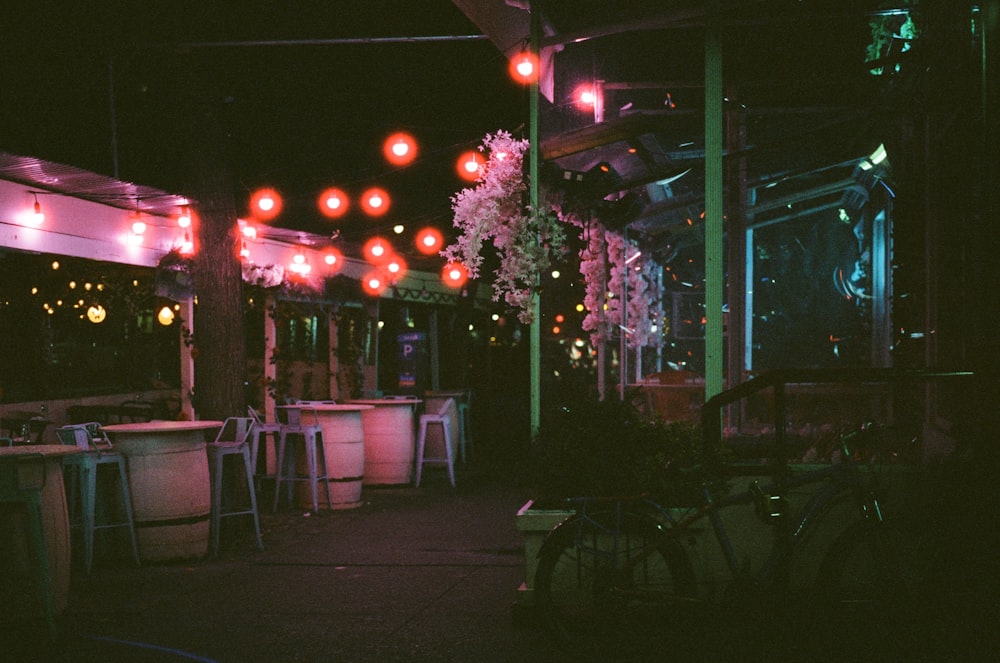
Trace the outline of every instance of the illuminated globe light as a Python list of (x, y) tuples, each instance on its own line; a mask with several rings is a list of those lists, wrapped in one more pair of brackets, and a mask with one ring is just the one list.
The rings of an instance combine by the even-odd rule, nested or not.
[(305, 255), (298, 253), (293, 256), (292, 262), (289, 266), (289, 270), (294, 273), (303, 276), (308, 275), (311, 271), (311, 267), (306, 260)]
[(137, 235), (141, 235), (145, 233), (146, 229), (146, 225), (142, 220), (137, 220), (132, 223), (132, 230), (133, 234)]
[(362, 288), (368, 295), (376, 296), (380, 295), (385, 289), (387, 285), (386, 280), (380, 272), (370, 272), (362, 278)]
[(400, 235), (401, 234), (405, 231), (405, 226), (401, 224), (395, 224), (392, 229), (394, 234)]
[(242, 234), (247, 238), (252, 239), (256, 239), (257, 235), (257, 230), (255, 226), (245, 221), (239, 220), (238, 222), (240, 226)]
[(474, 151), (469, 151), (460, 155), (456, 163), (456, 171), (461, 178), (467, 181), (474, 181), (478, 180), (482, 168), (485, 164), (485, 158), (481, 153)]
[(391, 164), (400, 166), (409, 164), (414, 161), (417, 155), (417, 145), (415, 139), (405, 132), (398, 132), (388, 137), (383, 146), (383, 152), (386, 158)]
[(387, 192), (377, 187), (374, 187), (367, 190), (362, 196), (361, 204), (364, 211), (371, 216), (380, 216), (385, 214), (388, 210), (390, 206), (390, 198)]
[(107, 313), (103, 306), (99, 305), (93, 305), (87, 309), (87, 316), (88, 320), (95, 324), (99, 324), (105, 320)]
[(340, 189), (335, 187), (331, 187), (324, 190), (319, 196), (317, 200), (317, 205), (321, 213), (329, 218), (338, 218), (344, 215), (347, 211), (349, 207), (349, 199), (346, 193)]
[(265, 188), (255, 191), (251, 198), (250, 205), (251, 211), (255, 218), (265, 222), (273, 219), (280, 214), (282, 207), (282, 200), (278, 192), (271, 188)]
[(163, 326), (168, 326), (173, 323), (175, 316), (174, 311), (168, 306), (163, 306), (157, 314), (157, 321)]
[(446, 286), (456, 288), (462, 287), (466, 282), (468, 277), (468, 273), (465, 267), (459, 263), (448, 263), (443, 267), (441, 275), (442, 281)]
[(385, 263), (384, 270), (393, 282), (397, 282), (405, 276), (407, 270), (407, 266), (404, 260), (398, 256), (393, 256)]
[(374, 236), (365, 243), (362, 249), (363, 255), (368, 262), (377, 265), (384, 265), (394, 254), (391, 244), (385, 239), (378, 236)]
[(427, 227), (420, 230), (416, 236), (415, 243), (417, 250), (424, 255), (432, 255), (440, 251), (443, 244), (443, 237), (440, 231), (432, 227)]
[(514, 56), (510, 61), (509, 72), (511, 77), (516, 81), (523, 84), (529, 84), (538, 80), (539, 70), (539, 64), (537, 56), (529, 52), (523, 52)]
[(338, 250), (334, 248), (330, 248), (325, 253), (323, 258), (324, 262), (329, 268), (329, 273), (334, 273), (340, 270), (343, 266), (344, 259), (342, 253)]

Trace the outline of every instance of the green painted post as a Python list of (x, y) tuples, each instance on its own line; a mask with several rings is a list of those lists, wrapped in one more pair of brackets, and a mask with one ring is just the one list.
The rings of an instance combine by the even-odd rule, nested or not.
[(705, 56), (705, 283), (705, 368), (706, 400), (723, 390), (723, 331), (722, 327), (724, 262), (723, 238), (723, 113), (722, 51), (720, 20), (721, 14), (718, 0), (712, 0), (706, 13)]
[[(540, 425), (540, 349), (541, 339), (540, 300), (537, 290), (532, 298), (533, 321), (529, 328), (530, 358), (530, 432), (533, 439), (538, 432)], [(539, 119), (539, 86), (540, 72), (537, 72), (529, 88), (529, 204), (533, 213), (539, 208), (539, 185), (538, 181), (539, 165), (538, 123)], [(537, 65), (540, 66), (539, 48), (541, 27), (540, 14), (537, 10), (537, 3), (532, 3), (530, 14), (530, 51), (535, 56)]]

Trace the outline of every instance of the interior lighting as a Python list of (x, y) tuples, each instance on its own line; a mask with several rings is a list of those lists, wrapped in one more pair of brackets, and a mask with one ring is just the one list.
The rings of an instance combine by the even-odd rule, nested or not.
[(144, 235), (146, 228), (146, 223), (140, 220), (137, 220), (132, 223), (132, 233), (136, 235)]
[(433, 227), (425, 227), (418, 232), (415, 240), (415, 244), (418, 251), (425, 255), (433, 255), (440, 251), (443, 244), (443, 237), (440, 231)]
[(95, 324), (98, 324), (104, 321), (107, 313), (103, 306), (97, 304), (89, 307), (87, 311), (87, 317), (89, 321)]
[(415, 139), (410, 135), (404, 132), (398, 132), (388, 137), (383, 146), (383, 152), (386, 158), (391, 164), (400, 166), (409, 164), (414, 161), (417, 155), (417, 145)]
[(246, 259), (250, 257), (250, 252), (245, 240), (241, 240), (240, 258)]
[(349, 199), (346, 193), (340, 189), (335, 187), (331, 187), (324, 190), (319, 196), (317, 201), (317, 205), (321, 213), (330, 218), (338, 218), (344, 215), (347, 211), (349, 207)]
[(511, 77), (516, 81), (522, 84), (529, 84), (538, 80), (539, 70), (538, 58), (532, 52), (521, 52), (516, 55), (510, 60), (509, 71)]
[(446, 286), (456, 288), (462, 287), (467, 282), (468, 274), (464, 266), (459, 263), (447, 263), (442, 270), (442, 281)]
[(194, 252), (194, 245), (190, 238), (190, 234), (185, 233), (182, 241), (179, 247), (179, 252), (183, 255), (192, 255)]
[(168, 306), (163, 306), (157, 314), (157, 319), (160, 324), (167, 327), (173, 323), (175, 315), (173, 310)]
[(370, 216), (382, 216), (387, 212), (390, 206), (390, 198), (387, 192), (377, 187), (373, 187), (364, 192), (361, 203), (364, 211)]
[(456, 163), (456, 170), (461, 179), (468, 181), (475, 181), (479, 178), (480, 170), (485, 164), (485, 159), (482, 154), (476, 151), (469, 151), (461, 154)]
[(250, 239), (256, 239), (257, 235), (257, 230), (254, 225), (242, 220), (238, 220), (238, 223), (241, 229), (243, 236)]
[(262, 221), (269, 221), (275, 218), (280, 214), (282, 207), (282, 199), (279, 193), (272, 188), (263, 188), (254, 192), (250, 201), (250, 208), (254, 217)]
[(185, 205), (181, 209), (181, 211), (177, 219), (178, 226), (181, 228), (187, 228), (191, 226), (192, 219), (189, 207)]

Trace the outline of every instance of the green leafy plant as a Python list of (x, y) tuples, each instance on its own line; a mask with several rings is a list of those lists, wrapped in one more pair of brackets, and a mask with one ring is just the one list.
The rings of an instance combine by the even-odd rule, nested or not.
[(725, 458), (723, 448), (705, 448), (700, 425), (684, 422), (667, 423), (644, 416), (628, 401), (610, 398), (603, 401), (587, 397), (547, 415), (533, 444), (533, 483), (541, 502), (581, 496), (614, 496), (621, 497), (649, 494), (668, 504), (688, 503), (706, 475), (699, 470), (715, 466)]

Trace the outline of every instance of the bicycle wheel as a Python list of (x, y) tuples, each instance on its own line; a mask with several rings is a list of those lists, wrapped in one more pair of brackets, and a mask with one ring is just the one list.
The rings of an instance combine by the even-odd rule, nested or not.
[(882, 620), (905, 621), (915, 616), (914, 612), (925, 603), (921, 600), (933, 570), (935, 555), (925, 531), (905, 520), (887, 520), (883, 522), (862, 521), (849, 528), (834, 542), (820, 568), (818, 584), (822, 601), (836, 616), (869, 618), (876, 615)]
[[(691, 601), (696, 591), (695, 577), (688, 556), (677, 539), (663, 536), (662, 525), (647, 516), (625, 513), (617, 529), (610, 512), (571, 518), (555, 531), (542, 549), (535, 578), (536, 603), (545, 622), (564, 643), (596, 659), (629, 658), (656, 646), (655, 635), (664, 631), (664, 622), (671, 610)], [(615, 530), (618, 534), (615, 548)]]

